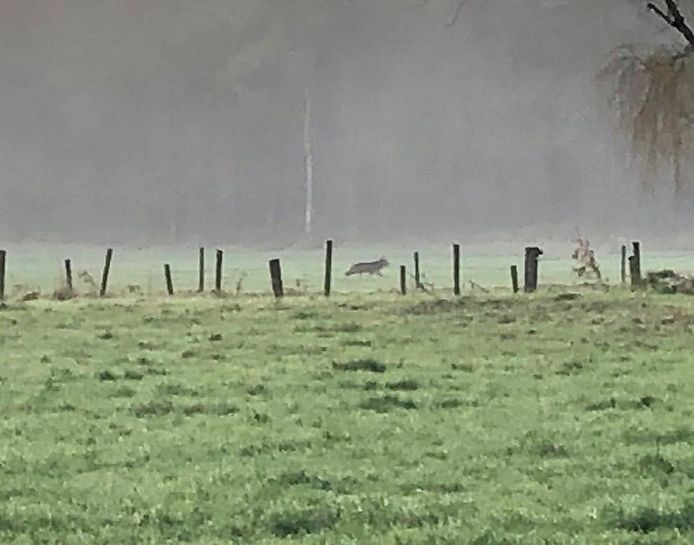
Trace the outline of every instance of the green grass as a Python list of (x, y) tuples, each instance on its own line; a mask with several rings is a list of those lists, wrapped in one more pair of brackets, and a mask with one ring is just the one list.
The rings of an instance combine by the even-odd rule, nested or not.
[(98, 544), (225, 543), (533, 545), (686, 544), (694, 543), (694, 355), (694, 299), (625, 293), (607, 294), (585, 293), (571, 300), (551, 291), (530, 297), (487, 296), (441, 299), (424, 296), (356, 295), (331, 299), (299, 297), (276, 303), (268, 298), (133, 300), (10, 303), (0, 314), (0, 544)]

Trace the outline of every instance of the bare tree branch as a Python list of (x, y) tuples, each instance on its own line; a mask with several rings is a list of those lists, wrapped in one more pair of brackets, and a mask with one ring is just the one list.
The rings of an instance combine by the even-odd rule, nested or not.
[(663, 12), (658, 6), (652, 3), (648, 3), (647, 5), (648, 9), (652, 11), (662, 18), (667, 24), (671, 25), (673, 23), (672, 22), (668, 16), (668, 15)]
[(694, 48), (694, 32), (687, 23), (678, 6), (675, 0), (664, 0), (667, 6), (668, 12), (667, 14), (659, 7), (654, 3), (650, 1), (647, 5), (648, 9), (655, 13), (667, 23), (681, 33), (688, 43), (690, 48)]
[(452, 18), (447, 24), (449, 25), (447, 26), (454, 26), (457, 22), (460, 16), (463, 7), (467, 1), (468, 0), (459, 0)]

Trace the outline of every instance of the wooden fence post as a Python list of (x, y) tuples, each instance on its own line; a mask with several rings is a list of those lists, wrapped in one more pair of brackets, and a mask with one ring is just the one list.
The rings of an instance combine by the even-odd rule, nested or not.
[(3, 301), (5, 297), (5, 289), (6, 267), (6, 257), (7, 253), (6, 250), (0, 250), (0, 301)]
[(65, 267), (66, 283), (67, 288), (71, 293), (73, 290), (73, 280), (71, 263), (71, 259), (66, 259), (64, 263)]
[(419, 252), (414, 252), (414, 264), (415, 286), (417, 290), (422, 288), (420, 272), (420, 259)]
[(284, 295), (283, 291), (283, 287), (281, 271), (281, 265), (279, 259), (272, 259), (269, 263), (270, 272), (273, 292), (276, 298), (280, 298)]
[(457, 297), (461, 294), (460, 273), (460, 244), (453, 244), (453, 266), (454, 288), (454, 293)]
[(632, 290), (638, 288), (640, 284), (638, 281), (637, 269), (635, 256), (632, 255), (628, 257), (629, 270), (631, 285)]
[(527, 294), (536, 291), (538, 284), (538, 257), (543, 254), (542, 250), (537, 247), (526, 247), (525, 252), (525, 265), (524, 286), (524, 290)]
[(620, 272), (621, 284), (624, 285), (626, 284), (626, 280), (627, 274), (626, 270), (627, 264), (627, 249), (626, 245), (621, 245), (621, 267)]
[(167, 289), (168, 296), (174, 296), (174, 288), (172, 278), (170, 264), (164, 264), (164, 270)]
[(402, 295), (406, 295), (407, 293), (407, 287), (406, 266), (401, 264), (400, 269), (400, 290)]
[(640, 287), (642, 285), (641, 262), (641, 249), (640, 242), (634, 240), (633, 245), (633, 255), (634, 259), (633, 270), (632, 286), (636, 287)]
[(324, 293), (327, 298), (331, 295), (332, 271), (333, 242), (334, 240), (326, 240), (325, 259), (325, 268), (324, 289)]
[(222, 292), (222, 280), (223, 258), (223, 250), (217, 250), (216, 255), (216, 260), (215, 283), (215, 292), (220, 296)]
[(105, 263), (103, 271), (101, 284), (100, 295), (103, 298), (106, 294), (111, 264), (113, 253), (113, 249), (109, 248), (106, 254)]
[(205, 288), (205, 251), (204, 247), (199, 247), (199, 274), (198, 289), (198, 293), (203, 293)]
[(513, 293), (516, 294), (519, 292), (518, 269), (516, 265), (512, 265), (510, 269), (511, 273), (511, 277)]

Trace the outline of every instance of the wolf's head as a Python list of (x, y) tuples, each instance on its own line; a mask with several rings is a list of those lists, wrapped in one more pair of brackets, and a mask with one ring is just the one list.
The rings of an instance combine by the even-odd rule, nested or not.
[(383, 266), (389, 266), (390, 264), (388, 260), (383, 256), (381, 256), (378, 262)]

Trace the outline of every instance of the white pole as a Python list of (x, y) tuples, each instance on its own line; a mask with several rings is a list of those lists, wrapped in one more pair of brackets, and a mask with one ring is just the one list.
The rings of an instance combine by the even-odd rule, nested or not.
[(305, 163), (305, 184), (306, 198), (305, 209), (304, 232), (307, 236), (312, 233), (313, 207), (313, 186), (314, 182), (313, 175), (313, 156), (311, 136), (311, 98), (309, 89), (306, 87), (306, 101), (304, 121), (304, 141)]

